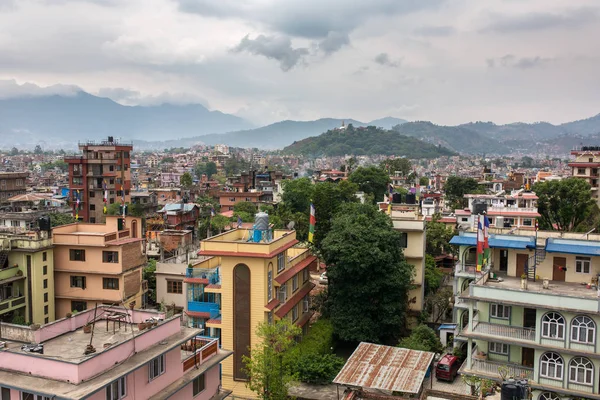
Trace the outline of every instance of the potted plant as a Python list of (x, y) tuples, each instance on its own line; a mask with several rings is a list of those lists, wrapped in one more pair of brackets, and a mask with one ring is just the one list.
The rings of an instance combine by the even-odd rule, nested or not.
[(139, 331), (142, 331), (146, 329), (147, 328), (147, 324), (144, 322), (140, 322), (139, 324), (138, 322), (138, 327)]
[(72, 313), (68, 312), (67, 314), (66, 312), (66, 318), (71, 318), (72, 317)]
[(527, 275), (523, 273), (521, 276), (521, 289), (523, 290), (527, 290)]
[(92, 325), (90, 323), (86, 323), (83, 327), (83, 332), (87, 334), (87, 333), (91, 333), (92, 329)]

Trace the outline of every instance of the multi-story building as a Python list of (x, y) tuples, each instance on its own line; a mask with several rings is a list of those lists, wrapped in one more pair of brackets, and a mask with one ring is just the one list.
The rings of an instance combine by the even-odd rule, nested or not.
[(222, 191), (217, 193), (218, 194), (221, 211), (228, 211), (233, 210), (236, 203), (241, 202), (250, 202), (256, 204), (257, 206), (260, 204), (263, 193), (259, 191)]
[(259, 323), (288, 318), (306, 331), (311, 315), (309, 294), (314, 286), (310, 281), (309, 267), (316, 262), (316, 257), (312, 256), (307, 248), (295, 247), (298, 243), (295, 231), (283, 230), (268, 231), (236, 229), (202, 241), (200, 254), (209, 257), (188, 270), (184, 281), (187, 285), (187, 313), (190, 326), (202, 328), (211, 336), (220, 338), (223, 347), (234, 350), (234, 356), (223, 363), (223, 386), (232, 391), (235, 397), (255, 398), (255, 394), (246, 387), (247, 376), (244, 371), (243, 356), (249, 356), (249, 348), (260, 342), (255, 332)]
[(0, 321), (9, 323), (14, 322), (43, 324), (55, 320), (54, 277), (54, 266), (52, 241), (42, 234), (37, 233), (33, 235), (0, 235)]
[(571, 150), (571, 154), (575, 159), (568, 163), (568, 165), (572, 171), (572, 176), (577, 178), (584, 179), (590, 184), (592, 192), (592, 196), (599, 205), (600, 203), (600, 196), (598, 193), (598, 189), (600, 185), (599, 173), (600, 169), (600, 146), (585, 146)]
[(29, 172), (0, 172), (0, 203), (7, 202), (8, 199), (14, 196), (26, 193), (26, 181), (29, 175)]
[(180, 313), (187, 309), (187, 284), (185, 281), (187, 269), (190, 264), (186, 263), (168, 262), (157, 262), (155, 275), (156, 277), (156, 298), (157, 302), (175, 310), (175, 312)]
[(142, 279), (142, 269), (147, 264), (141, 229), (141, 219), (133, 217), (106, 216), (106, 224), (81, 223), (65, 225), (54, 228), (52, 233), (54, 242), (56, 315), (61, 318), (73, 310), (82, 311), (91, 308), (96, 303), (130, 305), (133, 301), (137, 307), (145, 307), (145, 294), (148, 285)]
[(79, 199), (80, 209), (77, 214), (82, 222), (99, 223), (104, 221), (104, 196), (107, 191), (107, 204), (120, 203), (123, 197), (128, 204), (131, 200), (130, 196), (131, 184), (130, 157), (133, 145), (119, 142), (112, 137), (108, 137), (108, 140), (99, 142), (85, 142), (78, 145), (83, 154), (79, 156), (69, 156), (64, 159), (69, 165), (69, 186), (73, 209), (73, 215), (75, 215), (76, 199)]
[(464, 232), (452, 239), (451, 244), (459, 246), (459, 259), (455, 271), (455, 320), (457, 324), (456, 337), (467, 349), (467, 358), (461, 369), (461, 373), (500, 381), (505, 377), (528, 378), (533, 391), (533, 400), (590, 399), (600, 399), (600, 356), (598, 323), (600, 325), (598, 279), (600, 272), (600, 235), (589, 235), (591, 240), (582, 239), (580, 234), (541, 232), (522, 235), (490, 235), (489, 242), (491, 251), (489, 259), (480, 273), (475, 267), (476, 237), (474, 233)]
[(0, 353), (0, 390), (2, 399), (38, 400), (53, 399), (67, 400), (84, 399), (96, 400), (115, 399), (195, 399), (204, 400), (225, 398), (229, 393), (221, 388), (220, 363), (232, 353), (219, 347), (218, 340), (200, 336), (201, 330), (181, 327), (179, 315), (166, 319), (164, 314), (156, 312), (98, 305), (98, 307), (43, 325), (36, 330), (26, 326), (13, 326), (3, 331)]

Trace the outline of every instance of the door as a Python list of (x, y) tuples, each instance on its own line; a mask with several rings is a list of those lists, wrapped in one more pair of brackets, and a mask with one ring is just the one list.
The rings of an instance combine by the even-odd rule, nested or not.
[(534, 309), (528, 308), (524, 308), (523, 327), (528, 328), (534, 328), (535, 330), (536, 324), (536, 310)]
[(553, 275), (552, 280), (555, 281), (565, 281), (565, 276), (566, 258), (564, 257), (554, 257), (553, 260)]
[(523, 347), (522, 350), (522, 365), (528, 367), (533, 368), (534, 366), (534, 359), (535, 355), (534, 350), (533, 348), (529, 348)]
[(527, 254), (517, 254), (516, 277), (521, 277), (525, 272), (525, 268), (529, 255)]
[(508, 250), (503, 249), (501, 250), (500, 251), (500, 260), (499, 271), (502, 272), (507, 272), (508, 270)]

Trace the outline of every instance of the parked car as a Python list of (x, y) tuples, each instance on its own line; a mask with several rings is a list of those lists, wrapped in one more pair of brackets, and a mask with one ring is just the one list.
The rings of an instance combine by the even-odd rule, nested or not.
[(435, 371), (435, 375), (438, 380), (445, 380), (451, 382), (453, 382), (457, 375), (460, 365), (458, 357), (450, 354), (446, 354), (441, 358), (436, 367)]
[(323, 284), (327, 284), (328, 283), (328, 279), (326, 273), (327, 272), (323, 272), (320, 276), (319, 283)]

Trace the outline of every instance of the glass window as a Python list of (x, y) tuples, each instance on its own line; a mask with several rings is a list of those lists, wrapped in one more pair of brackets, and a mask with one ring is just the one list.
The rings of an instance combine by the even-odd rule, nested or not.
[(48, 288), (48, 279), (44, 279), (43, 282), (43, 288), (46, 289)]
[(47, 261), (47, 252), (43, 252), (42, 255), (42, 261), (45, 261), (43, 262)]
[(490, 309), (490, 316), (494, 318), (503, 319), (509, 319), (510, 317), (510, 306), (506, 306), (501, 304), (491, 304)]
[(540, 363), (540, 376), (551, 379), (562, 380), (563, 378), (563, 372), (564, 362), (562, 358), (559, 354), (552, 352), (547, 352), (542, 355)]
[(273, 286), (272, 267), (273, 267), (272, 263), (269, 263), (267, 279), (267, 292), (268, 301), (271, 301), (273, 296)]
[(401, 232), (400, 235), (400, 247), (405, 248), (409, 247), (407, 243), (408, 237), (407, 233), (403, 232)]
[(310, 295), (306, 295), (303, 300), (303, 311), (304, 313), (309, 312), (310, 306)]
[(591, 258), (589, 257), (578, 257), (580, 256), (576, 257), (576, 266), (575, 271), (578, 273), (584, 273), (589, 274), (590, 272)]
[(71, 287), (73, 287), (85, 289), (86, 285), (86, 277), (84, 276), (71, 276)]
[(47, 275), (47, 267), (45, 264), (43, 267), (43, 275)]
[(561, 399), (557, 394), (549, 392), (545, 392), (540, 395), (539, 400), (561, 400)]
[(554, 312), (549, 312), (543, 316), (542, 321), (542, 331), (541, 333), (542, 337), (560, 340), (563, 340), (565, 337), (565, 321), (561, 314)]
[(277, 257), (277, 262), (278, 266), (277, 271), (278, 273), (284, 270), (285, 268), (285, 252), (281, 252), (283, 253), (279, 253)]
[(182, 281), (179, 281), (167, 280), (167, 293), (180, 294), (182, 294)]
[(44, 297), (44, 302), (48, 302), (48, 293), (46, 292), (43, 297)]
[(164, 354), (155, 358), (149, 362), (149, 381), (151, 381), (161, 375), (165, 372), (165, 356)]
[(525, 218), (524, 220), (523, 218), (523, 225), (526, 226), (533, 226), (533, 220), (529, 218)]
[(281, 302), (279, 303), (284, 303), (287, 299), (287, 290), (286, 285), (282, 285), (279, 290), (278, 295), (278, 300)]
[(569, 382), (587, 385), (593, 385), (594, 368), (592, 362), (588, 359), (584, 357), (574, 357), (569, 363)]
[(595, 335), (596, 325), (594, 321), (590, 318), (586, 316), (579, 316), (573, 319), (571, 327), (571, 339), (573, 342), (593, 344), (595, 343)]
[(195, 396), (199, 394), (203, 391), (205, 390), (205, 375), (201, 374), (193, 380), (193, 396)]
[(489, 344), (489, 352), (491, 353), (503, 355), (508, 355), (509, 353), (509, 345), (503, 343), (491, 342)]
[(104, 251), (102, 252), (103, 258), (103, 262), (106, 263), (118, 263), (119, 259), (119, 253), (116, 251)]
[(117, 278), (103, 278), (103, 289), (116, 290), (120, 289), (119, 288), (119, 279)]
[(296, 321), (298, 318), (298, 305), (295, 305), (292, 309), (292, 321)]
[(79, 249), (70, 249), (70, 260), (73, 261), (85, 261), (85, 250)]
[(126, 381), (126, 377), (122, 377), (117, 380), (106, 387), (106, 400), (119, 400), (125, 398), (127, 395)]
[(310, 276), (309, 270), (308, 267), (302, 270), (303, 277), (303, 283), (308, 281)]
[(295, 292), (298, 288), (298, 276), (297, 274), (292, 277), (292, 292)]

